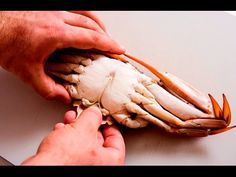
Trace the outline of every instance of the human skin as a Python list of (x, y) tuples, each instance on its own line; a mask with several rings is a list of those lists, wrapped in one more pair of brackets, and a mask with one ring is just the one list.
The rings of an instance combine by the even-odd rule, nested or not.
[(124, 52), (124, 49), (107, 34), (105, 27), (101, 20), (93, 12), (87, 11), (25, 11), (0, 11), (0, 65), (6, 70), (14, 74), (26, 83), (30, 85), (43, 97), (49, 100), (53, 100), (57, 99), (67, 104), (71, 103), (71, 99), (68, 93), (63, 86), (57, 83), (44, 72), (44, 65), (48, 58), (54, 51), (65, 48), (92, 49), (120, 54)]
[(64, 119), (64, 123), (60, 123), (56, 124), (53, 131), (49, 135), (44, 138), (40, 145), (36, 154), (22, 162), (22, 165), (123, 165), (125, 158), (125, 146), (123, 138), (120, 132), (116, 126), (107, 126), (101, 129), (102, 115), (99, 109), (95, 107), (91, 107), (83, 111), (79, 117), (80, 118), (75, 119), (76, 113), (73, 111), (69, 111), (65, 114)]
[[(109, 36), (102, 21), (93, 12), (83, 11), (0, 11), (0, 66), (18, 77), (33, 88), (43, 97), (49, 100), (53, 100), (57, 99), (67, 104), (71, 103), (71, 98), (63, 86), (57, 83), (45, 73), (44, 66), (48, 58), (54, 51), (65, 48), (89, 49), (103, 51), (120, 54), (124, 53), (124, 49)], [(65, 123), (56, 124), (54, 129), (41, 143), (36, 154), (23, 162), (22, 165), (35, 165), (58, 164), (65, 165), (72, 164), (76, 165), (83, 164), (124, 164), (125, 149), (124, 142), (120, 132), (115, 126), (105, 127), (100, 130), (101, 119), (101, 113), (95, 108), (90, 108), (82, 114), (78, 120), (75, 120), (75, 112), (68, 111), (65, 115)]]

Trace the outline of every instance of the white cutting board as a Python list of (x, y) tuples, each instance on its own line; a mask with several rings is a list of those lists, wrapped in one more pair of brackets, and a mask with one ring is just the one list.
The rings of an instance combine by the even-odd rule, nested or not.
[[(236, 69), (236, 17), (228, 13), (221, 11), (195, 11), (183, 11), (146, 11), (104, 11), (97, 12), (106, 25), (114, 39), (118, 41), (126, 47), (128, 52), (142, 59), (156, 67), (157, 69), (170, 72), (189, 82), (197, 88), (207, 93), (211, 93), (222, 104), (222, 93), (226, 94), (231, 106), (233, 118), (232, 124), (236, 124), (236, 106)], [(29, 156), (35, 153), (39, 144), (42, 139), (52, 128), (54, 124), (62, 120), (64, 111), (68, 108), (61, 103), (47, 101), (37, 95), (34, 91), (11, 74), (0, 69), (0, 81), (1, 85), (0, 90), (0, 155), (17, 165)], [(126, 129), (122, 130), (126, 144), (126, 165), (133, 165), (235, 165), (236, 163), (236, 129), (218, 135), (201, 138), (190, 138), (173, 136), (162, 132), (153, 126), (142, 129)]]

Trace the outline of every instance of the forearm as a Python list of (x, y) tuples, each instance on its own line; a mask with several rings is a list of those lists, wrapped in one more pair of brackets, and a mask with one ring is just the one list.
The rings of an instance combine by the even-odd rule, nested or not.
[[(15, 14), (10, 14), (14, 12), (4, 11), (0, 11), (0, 64), (3, 68), (8, 69), (10, 64), (10, 62), (15, 61), (11, 59), (17, 58), (16, 57), (16, 53), (20, 52), (16, 50), (22, 50), (22, 45), (24, 45), (22, 40), (20, 40), (24, 38), (25, 31), (24, 33), (24, 27), (18, 19), (21, 15)], [(17, 19), (15, 17), (18, 15)]]
[(12, 28), (14, 28), (14, 22), (10, 28), (11, 23), (12, 23), (9, 17), (7, 17), (6, 12), (2, 12), (1, 10), (0, 15), (0, 66), (4, 67), (4, 69), (6, 65), (9, 65), (5, 62), (8, 61), (5, 59), (10, 57), (10, 52), (13, 39)]
[(3, 63), (3, 55), (2, 57), (3, 52), (6, 48), (5, 42), (7, 38), (6, 27), (6, 18), (4, 12), (0, 11), (0, 66), (4, 65), (3, 64), (2, 61)]

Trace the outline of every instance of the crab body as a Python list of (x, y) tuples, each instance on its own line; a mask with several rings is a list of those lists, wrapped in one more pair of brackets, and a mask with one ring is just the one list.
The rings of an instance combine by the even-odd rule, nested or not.
[[(154, 124), (170, 133), (193, 136), (206, 136), (210, 134), (216, 134), (234, 128), (229, 126), (231, 119), (230, 110), (228, 102), (223, 94), (223, 111), (212, 96), (204, 94), (199, 91), (186, 82), (167, 72), (160, 72), (156, 70), (151, 70), (158, 76), (156, 80), (141, 72), (126, 60), (125, 56), (122, 57), (118, 55), (90, 53), (91, 54), (67, 54), (59, 55), (59, 59), (47, 63), (46, 67), (47, 71), (65, 81), (64, 85), (74, 101), (74, 105), (77, 106), (77, 113), (80, 114), (84, 107), (88, 107), (96, 104), (101, 110), (104, 116), (110, 116), (119, 123), (131, 128), (139, 128), (147, 126), (150, 123)], [(137, 61), (143, 62), (131, 56), (128, 57)]]

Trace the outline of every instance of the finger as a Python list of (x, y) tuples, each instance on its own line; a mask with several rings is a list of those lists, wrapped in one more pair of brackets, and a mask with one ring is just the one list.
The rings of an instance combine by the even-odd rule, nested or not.
[(117, 127), (113, 125), (114, 126), (105, 126), (103, 130), (104, 142), (103, 146), (106, 148), (112, 148), (114, 151), (114, 149), (118, 150), (123, 156), (125, 153), (125, 145), (124, 140), (120, 132)]
[(73, 127), (82, 129), (86, 132), (92, 132), (96, 133), (98, 130), (102, 122), (102, 116), (101, 112), (97, 107), (93, 106), (90, 107), (84, 110), (76, 120)]
[(63, 123), (58, 123), (54, 126), (54, 130), (56, 130), (64, 127), (66, 125)]
[(103, 32), (104, 30), (107, 34), (107, 30), (104, 24), (97, 15), (98, 14), (93, 13), (95, 12), (87, 11), (71, 11), (71, 12), (83, 15), (92, 19), (103, 29)]
[(74, 123), (76, 120), (76, 112), (72, 110), (68, 111), (67, 111), (64, 116), (64, 123), (67, 124)]
[(39, 71), (39, 75), (36, 71), (34, 74), (32, 80), (33, 78), (32, 84), (35, 89), (40, 95), (49, 100), (57, 100), (61, 101), (66, 104), (70, 104), (71, 100), (70, 96), (66, 89), (61, 84), (55, 83), (55, 81), (50, 77), (43, 72), (45, 71)]
[(104, 142), (104, 139), (102, 134), (101, 131), (98, 131), (97, 137), (99, 145), (102, 146), (103, 146)]
[(73, 47), (81, 49), (97, 49), (103, 51), (107, 51), (113, 53), (121, 54), (125, 51), (123, 47), (106, 35), (102, 34), (92, 30), (79, 27), (73, 27), (69, 25), (68, 25), (65, 30), (64, 32), (64, 36), (60, 36), (62, 37), (63, 46), (62, 44), (61, 48), (66, 48)]
[(65, 88), (63, 88), (65, 87), (57, 83), (56, 82), (53, 90), (50, 95), (49, 93), (47, 97), (46, 98), (46, 99), (53, 100), (58, 100), (62, 102), (67, 105), (69, 105), (71, 102), (71, 98), (69, 94)]
[(29, 67), (29, 64), (24, 65), (22, 68), (28, 67), (27, 68), (24, 72), (20, 73), (20, 76), (24, 82), (25, 82), (32, 86), (37, 93), (43, 97), (49, 100), (59, 100), (65, 103), (66, 104), (70, 104), (71, 100), (69, 93), (67, 91), (62, 85), (55, 83), (55, 81), (44, 72), (44, 68), (42, 66), (43, 64), (39, 62), (37, 62), (31, 67)]
[(105, 34), (105, 32), (95, 21), (88, 17), (83, 15), (67, 12), (64, 15), (64, 22), (70, 25), (76, 26), (89, 29), (94, 30), (100, 33)]

